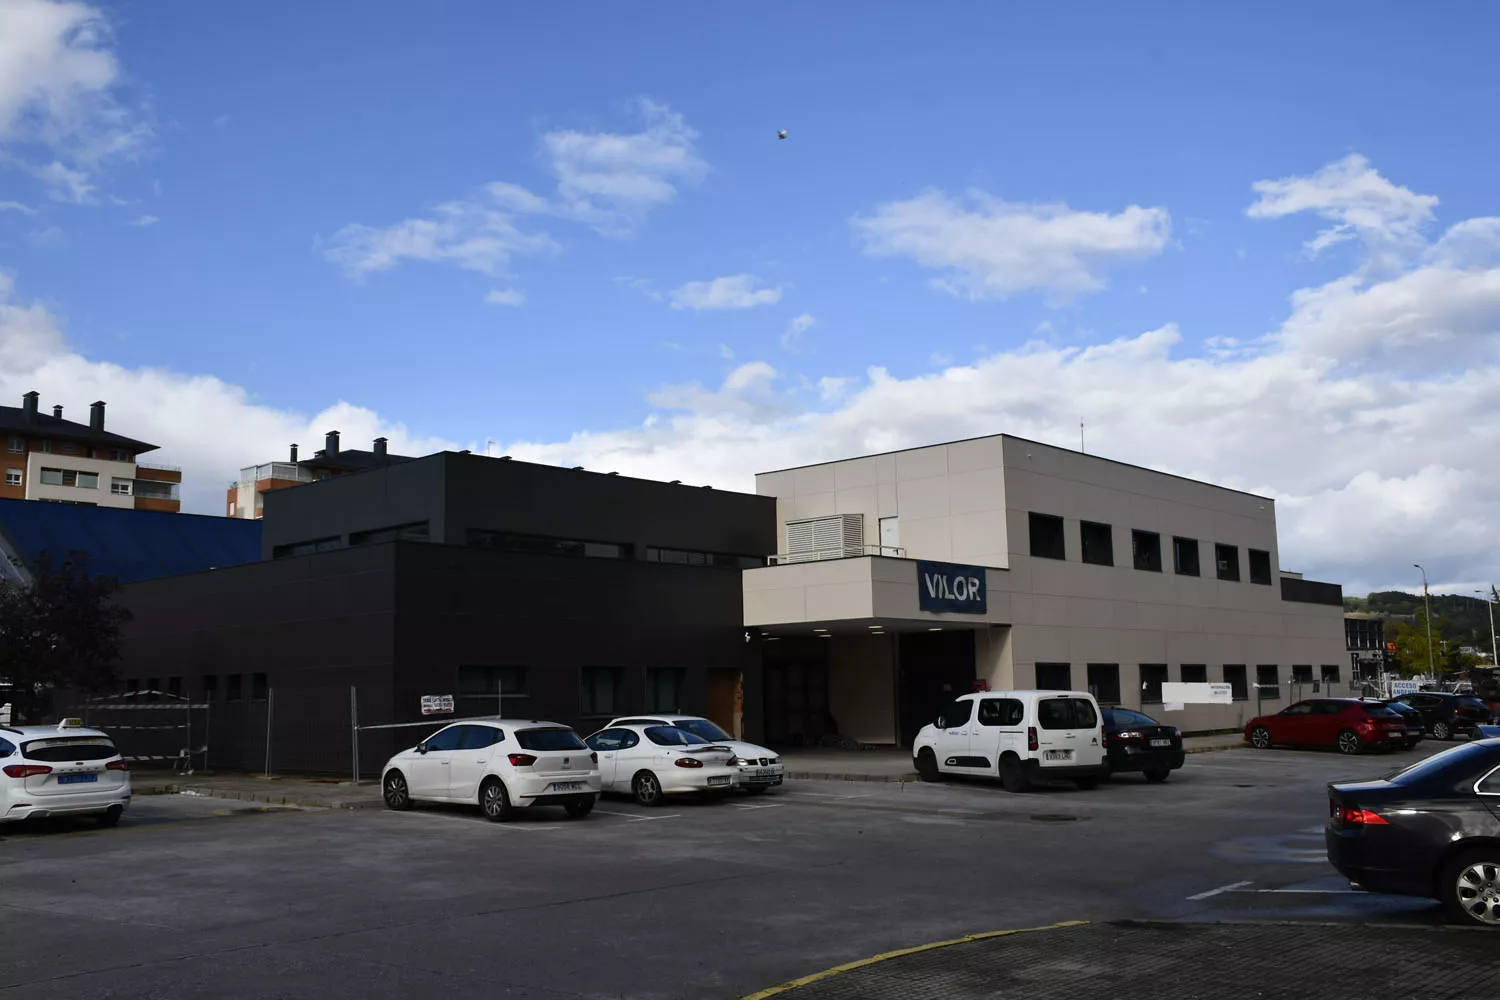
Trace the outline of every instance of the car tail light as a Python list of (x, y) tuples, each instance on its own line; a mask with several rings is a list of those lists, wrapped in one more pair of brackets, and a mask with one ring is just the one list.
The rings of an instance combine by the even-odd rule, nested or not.
[(1101, 730), (1101, 746), (1105, 748), (1109, 747), (1109, 739), (1107, 730)]
[(507, 756), (510, 764), (517, 767), (531, 766), (536, 762), (537, 758), (533, 755), (522, 753), (512, 753)]
[(597, 764), (598, 762), (598, 756), (597, 752), (590, 753), (590, 758), (592, 763)]
[(1029, 727), (1027, 732), (1028, 740), (1028, 750), (1033, 752), (1039, 750), (1039, 743), (1037, 731), (1036, 727)]
[(51, 773), (52, 768), (44, 765), (15, 764), (6, 766), (2, 769), (6, 775), (13, 778), (22, 778), (45, 775)]
[(1375, 812), (1371, 810), (1345, 806), (1340, 808), (1338, 813), (1340, 821), (1343, 825), (1358, 826), (1374, 826), (1389, 825), (1387, 821)]
[(679, 757), (674, 760), (674, 764), (679, 767), (690, 768), (700, 768), (704, 766), (702, 761), (696, 758), (690, 757)]
[(129, 762), (122, 760), (111, 761), (106, 764), (106, 769), (110, 770), (125, 771), (129, 771)]

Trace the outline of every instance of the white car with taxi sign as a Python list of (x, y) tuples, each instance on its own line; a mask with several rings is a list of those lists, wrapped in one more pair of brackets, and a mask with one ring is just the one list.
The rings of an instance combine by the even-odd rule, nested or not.
[(734, 738), (713, 721), (700, 716), (677, 714), (647, 714), (619, 718), (610, 723), (611, 727), (623, 725), (667, 725), (686, 730), (713, 744), (729, 747), (735, 755), (731, 763), (738, 769), (735, 787), (758, 794), (784, 782), (784, 766), (778, 753), (765, 747)]
[(56, 726), (0, 726), (0, 821), (16, 821), (60, 816), (95, 815), (102, 826), (114, 826), (130, 803), (132, 794), (129, 766), (109, 736), (103, 731), (87, 728), (77, 719), (66, 719)]
[(710, 742), (687, 730), (672, 725), (628, 722), (608, 727), (588, 737), (586, 743), (597, 754), (603, 791), (632, 795), (640, 805), (659, 806), (669, 794), (727, 793), (733, 790), (740, 769), (731, 763), (736, 754), (728, 745)]
[(582, 818), (592, 811), (600, 792), (600, 775), (594, 754), (571, 728), (556, 723), (510, 719), (460, 720), (442, 728), (411, 748), (395, 754), (382, 768), (382, 797), (388, 809), (406, 810), (416, 801), (478, 804), (488, 819), (500, 823), (512, 819), (516, 810), (542, 806), (562, 806), (571, 817)]

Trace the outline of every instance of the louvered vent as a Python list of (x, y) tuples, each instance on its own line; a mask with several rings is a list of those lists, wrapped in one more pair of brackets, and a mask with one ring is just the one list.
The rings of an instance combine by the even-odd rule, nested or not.
[(852, 557), (864, 554), (864, 527), (862, 514), (847, 514), (787, 523), (788, 561), (800, 561)]

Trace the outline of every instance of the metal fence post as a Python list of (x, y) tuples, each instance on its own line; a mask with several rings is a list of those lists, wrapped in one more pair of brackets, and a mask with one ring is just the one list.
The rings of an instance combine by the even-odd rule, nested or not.
[(272, 724), (274, 708), (274, 688), (268, 688), (267, 695), (266, 746), (265, 765), (265, 776), (270, 778), (272, 771)]
[(350, 705), (352, 756), (353, 760), (352, 768), (353, 784), (358, 785), (360, 768), (357, 705), (357, 686), (350, 685)]

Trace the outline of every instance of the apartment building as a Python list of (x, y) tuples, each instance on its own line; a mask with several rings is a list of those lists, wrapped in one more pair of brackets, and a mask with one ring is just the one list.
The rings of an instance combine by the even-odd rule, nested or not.
[(411, 457), (392, 454), (387, 451), (387, 438), (375, 438), (371, 450), (340, 449), (340, 431), (329, 431), (325, 439), (325, 448), (316, 452), (311, 459), (299, 459), (299, 446), (295, 443), (290, 446), (290, 456), (286, 462), (271, 462), (242, 468), (237, 480), (229, 485), (226, 496), (226, 517), (260, 520), (264, 515), (264, 496), (268, 493), (306, 483), (411, 461)]
[[(979, 687), (1091, 690), (1102, 702), (1138, 708), (1189, 731), (1238, 727), (1258, 712), (1280, 710), (1293, 696), (1349, 689), (1340, 587), (1280, 571), (1274, 500), (1011, 436), (1000, 435), (760, 474), (756, 493), (777, 499), (778, 554), (771, 565), (743, 573), (744, 621), (762, 647), (766, 739), (778, 747), (813, 742), (834, 733), (866, 743), (907, 745), (946, 700)], [(1171, 703), (1163, 698), (1172, 683), (1216, 684), (1228, 703)]]
[(64, 419), (62, 405), (54, 406), (51, 415), (39, 411), (39, 394), (33, 390), (24, 395), (21, 407), (0, 407), (0, 467), (5, 477), (0, 485), (0, 498), (34, 500), (175, 513), (180, 510), (180, 468), (137, 461), (139, 455), (156, 450), (157, 446), (105, 430), (105, 401), (93, 402), (87, 424)]

